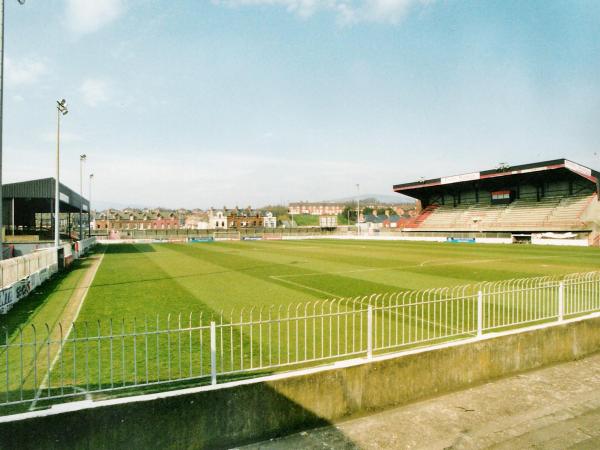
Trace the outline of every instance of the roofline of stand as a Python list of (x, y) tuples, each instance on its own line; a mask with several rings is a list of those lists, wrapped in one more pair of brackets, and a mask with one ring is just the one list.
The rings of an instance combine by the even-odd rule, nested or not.
[(566, 169), (595, 183), (597, 183), (600, 177), (600, 173), (587, 167), (564, 158), (553, 160), (494, 169), (457, 175), (424, 180), (394, 185), (393, 190), (397, 193), (406, 194), (406, 191), (437, 186), (455, 185), (463, 183), (494, 178), (554, 170), (559, 169)]

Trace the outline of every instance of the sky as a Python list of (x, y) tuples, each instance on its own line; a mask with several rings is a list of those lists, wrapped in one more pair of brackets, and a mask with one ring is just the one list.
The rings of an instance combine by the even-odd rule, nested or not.
[(70, 113), (62, 119), (61, 182), (79, 190), (79, 154), (86, 153), (85, 175), (94, 172), (92, 203), (98, 206), (229, 207), (345, 198), (357, 193), (391, 195), (393, 184), (493, 168), (502, 162), (512, 165), (564, 157), (599, 170), (600, 162), (600, 0), (498, 0), (29, 0), (22, 6), (15, 0), (6, 0), (3, 178), (7, 182), (54, 176), (56, 143), (56, 100), (66, 98)]

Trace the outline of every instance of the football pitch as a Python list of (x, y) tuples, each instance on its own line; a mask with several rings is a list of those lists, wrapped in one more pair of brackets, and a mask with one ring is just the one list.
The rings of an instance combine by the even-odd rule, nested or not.
[(492, 245), (381, 241), (302, 240), (298, 241), (250, 241), (191, 244), (128, 244), (107, 246), (104, 259), (79, 315), (79, 321), (116, 320), (203, 312), (207, 314), (234, 309), (275, 306), (320, 299), (344, 298), (403, 291), (455, 286), (482, 282), (600, 270), (600, 249), (592, 248)]
[[(600, 270), (600, 249), (592, 248), (495, 245), (352, 240), (299, 240), (295, 241), (236, 241), (201, 243), (113, 244), (98, 247), (95, 254), (103, 259), (77, 315), (69, 310), (70, 298), (90, 266), (90, 258), (78, 261), (72, 270), (60, 274), (15, 307), (7, 316), (0, 317), (0, 389), (9, 405), (31, 400), (37, 408), (47, 399), (87, 395), (122, 389), (140, 389), (163, 383), (210, 382), (211, 367), (216, 369), (221, 380), (276, 371), (365, 354), (370, 338), (376, 352), (474, 336), (477, 330), (477, 295), (458, 287), (474, 284), (544, 276), (556, 276)], [(515, 295), (486, 299), (485, 323), (508, 317), (512, 324), (555, 319), (557, 285), (543, 282), (525, 301), (527, 288)], [(576, 296), (591, 300), (587, 311), (598, 310), (598, 288), (582, 284)], [(387, 307), (367, 309), (372, 294), (389, 294)], [(416, 291), (448, 287), (452, 295), (422, 295)], [(216, 367), (211, 361), (211, 345), (216, 344)], [(64, 317), (76, 317), (73, 329)], [(215, 321), (215, 331), (208, 325)]]

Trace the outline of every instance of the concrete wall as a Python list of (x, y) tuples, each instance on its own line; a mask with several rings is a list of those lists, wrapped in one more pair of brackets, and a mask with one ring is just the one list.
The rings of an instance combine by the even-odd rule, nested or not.
[(555, 239), (533, 238), (532, 236), (531, 243), (537, 245), (563, 246), (573, 246), (586, 247), (590, 245), (588, 239)]
[(21, 256), (26, 255), (32, 253), (37, 250), (44, 248), (49, 248), (54, 247), (54, 242), (42, 242), (16, 243), (10, 242), (10, 235), (8, 238), (8, 242), (5, 242), (5, 244), (13, 243), (14, 247), (14, 256)]
[(440, 242), (446, 242), (448, 237), (442, 236), (437, 237), (425, 236), (414, 236), (400, 235), (400, 233), (396, 236), (391, 233), (389, 234), (385, 233), (381, 235), (370, 235), (365, 232), (360, 235), (353, 234), (343, 235), (332, 234), (328, 235), (283, 235), (282, 240), (295, 240), (318, 239), (358, 240), (369, 240), (392, 241), (417, 241)]
[(479, 237), (475, 239), (477, 243), (498, 244), (512, 244), (512, 239), (511, 237), (505, 238), (485, 238), (487, 237), (479, 238)]
[(345, 362), (339, 367), (310, 369), (299, 375), (280, 375), (213, 387), (149, 395), (132, 399), (119, 399), (93, 403), (75, 411), (43, 411), (10, 418), (0, 418), (0, 448), (13, 449), (46, 448), (50, 449), (83, 448), (105, 449), (138, 448), (224, 448), (251, 441), (273, 437), (300, 429), (325, 424), (349, 417), (411, 402), (545, 365), (576, 359), (600, 350), (600, 315), (584, 320), (575, 320), (559, 325), (541, 326), (522, 331), (426, 349), (377, 358), (370, 362), (358, 361)]
[(582, 215), (582, 220), (585, 222), (600, 223), (600, 199), (596, 196), (590, 203)]

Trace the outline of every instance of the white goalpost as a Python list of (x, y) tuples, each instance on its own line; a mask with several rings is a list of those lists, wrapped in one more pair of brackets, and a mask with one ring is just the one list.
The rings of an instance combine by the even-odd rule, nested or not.
[(213, 232), (213, 238), (215, 241), (220, 240), (241, 240), (241, 234), (239, 231), (229, 230), (225, 230), (221, 231), (217, 231)]

